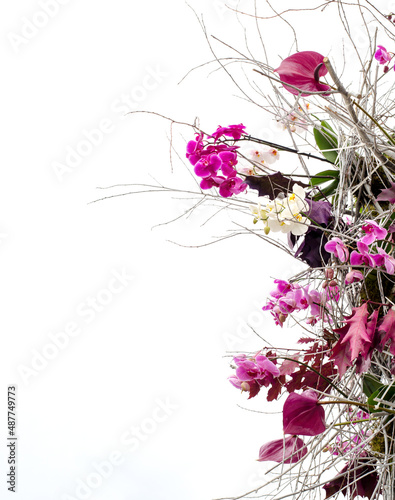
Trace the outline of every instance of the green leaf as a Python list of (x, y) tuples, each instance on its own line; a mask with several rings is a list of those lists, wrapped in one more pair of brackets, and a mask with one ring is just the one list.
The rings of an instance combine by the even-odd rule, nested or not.
[(339, 175), (339, 171), (337, 170), (327, 170), (320, 172), (312, 177), (310, 181), (311, 186), (315, 186), (329, 181), (334, 179), (338, 179)]
[(369, 398), (373, 393), (382, 387), (383, 387), (383, 385), (378, 378), (370, 374), (365, 374), (362, 381), (363, 385), (363, 391), (365, 395)]
[[(383, 385), (371, 394), (367, 402), (369, 406), (373, 407), (377, 405), (376, 398), (381, 399), (385, 399), (385, 401), (390, 401), (394, 398), (395, 394), (395, 383), (390, 386)], [(374, 413), (382, 411), (386, 409), (386, 406), (383, 405), (383, 403), (379, 403), (377, 409), (369, 408), (369, 413)], [(388, 407), (388, 409), (393, 409), (392, 407)]]
[(327, 151), (338, 147), (338, 142), (337, 137), (334, 131), (327, 121), (321, 121), (321, 128), (314, 127), (313, 131), (316, 143), (318, 147), (321, 151), (323, 155), (326, 159), (334, 164), (336, 164), (338, 157), (338, 151)]
[(339, 179), (336, 179), (332, 182), (326, 187), (320, 190), (318, 194), (313, 197), (314, 201), (319, 201), (319, 200), (330, 196), (334, 194), (337, 188), (339, 183)]

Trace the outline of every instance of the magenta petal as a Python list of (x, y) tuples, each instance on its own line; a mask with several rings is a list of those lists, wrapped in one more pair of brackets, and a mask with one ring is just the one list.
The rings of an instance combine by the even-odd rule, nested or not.
[(325, 412), (322, 406), (317, 403), (318, 399), (317, 394), (311, 390), (307, 390), (301, 394), (291, 393), (288, 397), (284, 404), (283, 411), (283, 429), (285, 434), (294, 434), (312, 436), (318, 435), (324, 432), (326, 428), (325, 423)]
[(302, 440), (296, 436), (289, 436), (282, 439), (271, 441), (265, 444), (260, 448), (258, 461), (273, 461), (279, 463), (284, 462), (285, 464), (296, 463), (307, 454), (307, 448)]
[(281, 82), (288, 91), (295, 95), (299, 94), (298, 90), (289, 87), (284, 84), (288, 83), (297, 87), (302, 91), (301, 95), (306, 96), (313, 92), (322, 92), (331, 90), (330, 86), (318, 82), (315, 78), (315, 72), (318, 66), (322, 64), (322, 65), (318, 73), (319, 78), (327, 74), (327, 70), (323, 63), (324, 56), (314, 51), (304, 51), (292, 55), (282, 61), (279, 67), (275, 71), (279, 74)]

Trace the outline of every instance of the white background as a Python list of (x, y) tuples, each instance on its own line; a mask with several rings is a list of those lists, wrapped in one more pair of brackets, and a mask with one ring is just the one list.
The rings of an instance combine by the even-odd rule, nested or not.
[[(179, 247), (167, 240), (190, 246), (206, 243), (232, 226), (225, 214), (201, 227), (211, 212), (204, 207), (189, 218), (161, 228), (152, 227), (179, 216), (191, 203), (163, 194), (124, 196), (89, 205), (102, 195), (127, 192), (129, 187), (97, 190), (114, 184), (153, 183), (152, 177), (179, 189), (193, 184), (182, 163), (175, 158), (172, 171), (169, 159), (169, 123), (157, 117), (137, 114), (124, 116), (121, 100), (132, 99), (130, 110), (151, 110), (190, 124), (199, 115), (203, 129), (212, 132), (219, 125), (244, 122), (251, 134), (259, 134), (270, 125), (261, 111), (235, 96), (240, 94), (223, 72), (209, 73), (215, 66), (202, 67), (177, 84), (190, 69), (213, 59), (195, 15), (183, 1), (65, 1), (46, 23), (41, 2), (25, 0), (0, 6), (2, 30), (2, 175), (0, 205), (1, 324), (2, 328), (0, 422), (2, 471), (6, 470), (6, 386), (18, 385), (18, 496), (21, 500), (92, 499), (130, 500), (139, 499), (204, 500), (243, 493), (262, 482), (266, 465), (254, 462), (264, 441), (281, 437), (281, 417), (243, 411), (237, 404), (269, 412), (264, 397), (248, 403), (226, 380), (232, 372), (226, 352), (260, 349), (262, 343), (242, 325), (255, 322), (263, 336), (283, 342), (269, 314), (259, 313), (274, 279), (293, 275), (297, 265), (253, 236), (230, 240), (199, 249)], [(223, 2), (195, 2), (196, 13), (203, 14), (209, 32), (240, 48), (245, 36), (233, 13), (225, 10)], [(309, 22), (307, 31), (300, 18), (294, 21), (302, 28), (300, 50), (326, 51), (332, 48), (319, 33), (329, 32), (328, 24)], [(291, 51), (290, 33), (267, 22), (264, 34), (275, 65)], [(65, 164), (69, 151), (78, 149), (91, 131), (104, 125), (106, 130), (84, 157), (69, 170), (59, 175), (59, 164)], [(192, 130), (180, 127), (173, 130), (175, 145), (181, 157)], [(1, 499), (9, 496), (4, 472), (0, 483)], [(77, 337), (64, 336), (71, 323), (79, 329)], [(131, 441), (132, 428), (140, 428), (140, 437)], [(53, 338), (63, 339), (63, 347), (56, 349)], [(113, 282), (120, 273), (133, 278)], [(99, 301), (100, 310), (93, 310), (92, 299)], [(38, 30), (28, 23), (44, 23)], [(107, 292), (117, 285), (120, 293)], [(263, 52), (255, 45), (256, 58)], [(314, 48), (307, 41), (315, 38)]]

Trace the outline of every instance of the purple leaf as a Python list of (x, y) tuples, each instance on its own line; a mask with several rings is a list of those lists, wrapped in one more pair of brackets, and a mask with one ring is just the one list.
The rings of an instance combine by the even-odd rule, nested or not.
[(269, 196), (270, 199), (273, 200), (281, 193), (292, 192), (293, 186), (297, 184), (303, 187), (307, 187), (307, 185), (297, 181), (295, 181), (290, 178), (283, 176), (280, 172), (276, 172), (276, 173), (268, 175), (260, 176), (247, 176), (244, 181), (248, 186), (252, 189), (258, 190), (259, 196)]

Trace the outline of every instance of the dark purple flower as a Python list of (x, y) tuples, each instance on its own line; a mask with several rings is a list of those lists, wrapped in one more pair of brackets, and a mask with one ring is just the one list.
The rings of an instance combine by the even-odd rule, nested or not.
[(313, 436), (319, 435), (325, 431), (325, 412), (322, 406), (318, 404), (318, 397), (316, 393), (310, 389), (305, 391), (301, 394), (291, 393), (288, 397), (284, 404), (283, 411), (283, 429), (285, 434)]
[(223, 127), (219, 126), (212, 136), (209, 137), (214, 138), (215, 142), (216, 141), (223, 135), (231, 137), (235, 140), (239, 140), (244, 133), (245, 133), (245, 128), (246, 128), (243, 124), (240, 124), (236, 125), (231, 125), (227, 127)]
[(358, 496), (371, 498), (378, 482), (379, 477), (374, 466), (367, 464), (366, 465), (360, 460), (347, 463), (337, 476), (322, 487), (326, 493), (325, 500), (340, 492), (346, 497), (348, 491), (351, 500)]
[(203, 157), (195, 164), (194, 170), (196, 175), (203, 178), (212, 177), (216, 175), (221, 165), (221, 160), (218, 155), (212, 153), (211, 155)]
[(362, 227), (362, 229), (366, 234), (359, 240), (368, 245), (369, 245), (375, 241), (384, 239), (387, 235), (387, 230), (379, 226), (375, 221), (367, 220)]
[(271, 441), (265, 444), (260, 448), (258, 461), (273, 461), (278, 463), (282, 462), (286, 464), (295, 463), (302, 459), (307, 453), (307, 448), (302, 440), (296, 436), (288, 436), (282, 439)]
[(349, 257), (349, 252), (347, 248), (342, 240), (336, 237), (334, 237), (326, 243), (324, 247), (327, 252), (333, 253), (335, 257), (336, 257), (343, 263), (347, 261)]
[(319, 82), (319, 78), (327, 74), (327, 70), (323, 62), (325, 56), (313, 51), (304, 51), (292, 55), (282, 61), (279, 67), (275, 70), (279, 75), (285, 89), (295, 95), (299, 95), (299, 91), (286, 85), (287, 83), (296, 87), (302, 91), (300, 96), (307, 96), (314, 92), (323, 92), (332, 90), (330, 86)]
[(375, 54), (375, 58), (379, 63), (380, 64), (385, 64), (391, 61), (391, 56), (389, 52), (383, 46), (379, 45), (377, 47), (377, 50)]
[(231, 196), (234, 194), (238, 194), (246, 190), (247, 184), (243, 183), (242, 179), (235, 177), (230, 177), (223, 181), (219, 187), (219, 192), (221, 196), (226, 198)]

